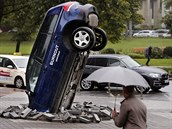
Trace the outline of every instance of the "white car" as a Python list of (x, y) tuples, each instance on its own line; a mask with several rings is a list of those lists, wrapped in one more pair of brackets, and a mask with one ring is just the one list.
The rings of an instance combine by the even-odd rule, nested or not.
[(167, 38), (172, 37), (172, 36), (169, 32), (164, 34), (163, 33), (162, 37)]
[(138, 33), (134, 33), (133, 36), (134, 37), (158, 37), (158, 33), (157, 33), (153, 30), (144, 30), (140, 31)]
[(165, 34), (169, 32), (169, 30), (167, 29), (159, 29), (154, 31), (159, 34), (157, 35), (160, 37), (164, 36), (162, 35)]
[(0, 84), (10, 85), (14, 85), (18, 88), (24, 88), (22, 87), (26, 86), (25, 75), (27, 65), (29, 57), (27, 56), (23, 56), (7, 55), (0, 55)]

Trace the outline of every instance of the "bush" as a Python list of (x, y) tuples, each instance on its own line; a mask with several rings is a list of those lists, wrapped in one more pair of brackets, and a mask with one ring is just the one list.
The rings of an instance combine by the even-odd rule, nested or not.
[(153, 47), (152, 50), (152, 57), (155, 58), (162, 58), (163, 56), (163, 50), (158, 47)]
[(129, 56), (135, 59), (142, 59), (146, 57), (142, 54), (132, 53), (128, 53)]
[(133, 48), (132, 51), (133, 53), (144, 54), (145, 48), (144, 47), (140, 47), (138, 48)]
[(164, 48), (163, 53), (164, 56), (167, 57), (172, 57), (172, 47), (170, 46), (166, 46), (168, 47)]
[(115, 54), (115, 50), (112, 48), (107, 48), (105, 49), (104, 49), (100, 52), (103, 54)]

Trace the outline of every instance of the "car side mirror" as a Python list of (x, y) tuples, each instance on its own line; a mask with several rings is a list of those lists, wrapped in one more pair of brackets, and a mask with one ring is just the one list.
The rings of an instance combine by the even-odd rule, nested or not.
[(123, 65), (120, 67), (126, 68), (127, 68), (127, 67)]
[(12, 69), (13, 69), (13, 66), (12, 65), (8, 65), (7, 68)]
[(120, 63), (120, 66), (124, 68), (128, 68), (122, 63)]

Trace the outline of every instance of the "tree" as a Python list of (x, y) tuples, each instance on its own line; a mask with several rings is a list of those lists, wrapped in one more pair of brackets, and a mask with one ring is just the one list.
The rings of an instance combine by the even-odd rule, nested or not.
[(128, 25), (127, 29), (129, 30), (129, 35), (128, 35), (131, 39), (132, 37), (132, 32), (134, 23), (137, 24), (142, 22), (143, 21), (143, 17), (139, 14), (137, 13), (141, 6), (141, 1), (139, 0), (128, 0), (129, 4), (129, 8), (131, 15), (128, 21), (127, 22), (127, 27)]
[(3, 15), (3, 13), (4, 1), (5, 0), (0, 0), (0, 22), (1, 24), (1, 20)]
[(40, 24), (47, 9), (48, 8), (52, 6), (50, 3), (52, 3), (45, 0), (44, 1), (40, 1), (34, 0), (35, 1), (29, 0), (7, 0), (4, 2), (3, 9), (4, 9), (2, 14), (3, 18), (3, 23), (14, 28), (14, 26), (17, 30), (17, 31), (13, 36), (13, 40), (17, 41), (16, 42), (16, 48), (15, 52), (19, 52), (20, 47), (20, 43), (23, 41), (29, 40), (31, 38), (31, 34), (36, 31), (36, 30)]
[[(168, 28), (170, 30), (170, 34), (172, 34), (172, 10), (169, 10), (163, 18), (162, 21), (166, 26), (166, 28)], [(172, 7), (172, 1), (170, 0), (166, 0), (164, 1), (166, 6), (165, 5), (166, 9), (170, 9), (168, 8)]]
[[(5, 1), (4, 2), (4, 12), (3, 23), (17, 28), (17, 32), (14, 36), (17, 43), (18, 44), (23, 41), (29, 39), (31, 34), (36, 30), (41, 23), (43, 19), (45, 12), (51, 7), (69, 0), (16, 0), (7, 0)], [(126, 28), (126, 23), (130, 18), (135, 16), (131, 9), (132, 6), (135, 6), (134, 9), (139, 7), (134, 5), (136, 4), (132, 4), (125, 0), (79, 0), (79, 2), (86, 3), (84, 4), (89, 3), (95, 5), (99, 13), (99, 19), (100, 27), (104, 29), (107, 33), (109, 41), (110, 40), (116, 41), (120, 40), (121, 35), (124, 31)], [(138, 0), (133, 0), (133, 3), (136, 2), (138, 3)], [(19, 51), (19, 48), (16, 47), (16, 51)], [(21, 45), (16, 45), (19, 46)]]
[(96, 6), (99, 13), (99, 22), (101, 27), (107, 32), (108, 38), (110, 40), (116, 41), (116, 42), (120, 40), (121, 35), (124, 31), (126, 27), (125, 22), (126, 24), (127, 19), (131, 16), (131, 14), (129, 10), (129, 3), (125, 0), (91, 0), (87, 0), (87, 2), (92, 4)]
[(170, 12), (163, 17), (162, 22), (166, 25), (166, 29), (167, 27), (170, 31), (170, 34), (172, 34), (172, 11)]

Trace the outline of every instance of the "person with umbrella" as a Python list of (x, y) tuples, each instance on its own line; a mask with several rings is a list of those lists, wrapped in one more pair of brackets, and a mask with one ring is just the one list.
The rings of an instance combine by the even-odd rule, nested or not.
[(126, 87), (123, 87), (123, 95), (125, 99), (121, 102), (120, 111), (119, 113), (117, 112), (115, 108), (114, 107), (114, 111), (112, 111), (112, 119), (113, 119), (116, 126), (119, 127), (123, 127), (123, 129), (147, 129), (147, 109), (143, 102), (142, 102), (134, 96), (134, 86), (130, 86)]

